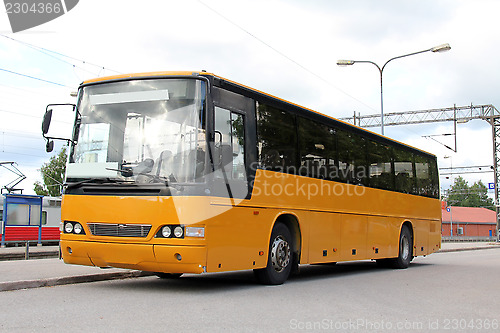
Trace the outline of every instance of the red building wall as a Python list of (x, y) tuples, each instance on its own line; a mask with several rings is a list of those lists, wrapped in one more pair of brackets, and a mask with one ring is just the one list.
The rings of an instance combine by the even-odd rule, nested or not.
[[(490, 229), (492, 233), (492, 237), (496, 235), (495, 229), (497, 228), (495, 224), (458, 224), (453, 223), (453, 236), (464, 236), (473, 237), (482, 236), (486, 237), (490, 236)], [(450, 223), (442, 223), (442, 236), (450, 236)], [(463, 235), (458, 235), (458, 227), (463, 227)]]
[[(453, 237), (490, 237), (490, 230), (491, 232), (491, 237), (496, 237), (496, 212), (485, 208), (477, 207), (453, 207), (442, 204), (442, 237), (450, 237), (450, 220), (453, 227)], [(459, 235), (457, 228), (463, 228), (463, 234)]]

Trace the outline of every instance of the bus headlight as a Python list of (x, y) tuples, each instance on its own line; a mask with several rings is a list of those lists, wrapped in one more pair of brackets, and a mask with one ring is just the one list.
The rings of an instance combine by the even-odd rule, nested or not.
[(181, 226), (177, 226), (174, 230), (174, 233), (175, 237), (179, 238), (183, 236), (183, 230)]
[(155, 235), (155, 238), (184, 238), (184, 227), (180, 225), (163, 225), (157, 232)]
[(63, 230), (65, 234), (73, 234), (84, 235), (86, 234), (83, 228), (82, 224), (78, 223), (80, 222), (68, 221), (64, 221), (64, 225)]
[(83, 228), (81, 224), (80, 223), (76, 223), (73, 228), (74, 233), (77, 234), (81, 234), (83, 230)]
[(161, 231), (163, 237), (168, 238), (171, 236), (171, 230), (170, 226), (164, 226)]
[(205, 233), (205, 228), (203, 227), (186, 227), (185, 230), (185, 236), (188, 237), (196, 237), (203, 238)]
[(70, 222), (66, 222), (65, 225), (64, 229), (65, 233), (72, 233), (73, 231), (73, 224)]

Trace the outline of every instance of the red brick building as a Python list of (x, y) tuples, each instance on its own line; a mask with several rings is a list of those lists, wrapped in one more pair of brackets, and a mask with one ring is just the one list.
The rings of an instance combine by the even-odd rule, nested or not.
[(442, 237), (451, 237), (450, 228), (452, 224), (454, 237), (483, 237), (496, 238), (496, 213), (493, 211), (485, 208), (471, 207), (448, 207), (442, 209)]

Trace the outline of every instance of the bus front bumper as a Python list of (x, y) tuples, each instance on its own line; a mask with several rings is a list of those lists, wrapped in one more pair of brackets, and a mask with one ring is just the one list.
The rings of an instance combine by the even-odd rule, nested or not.
[(62, 257), (65, 263), (72, 264), (105, 267), (111, 267), (140, 270), (154, 272), (177, 273), (201, 273), (206, 272), (207, 251), (205, 246), (183, 246), (163, 245), (141, 244), (128, 244), (97, 242), (61, 240), (60, 244), (61, 248)]

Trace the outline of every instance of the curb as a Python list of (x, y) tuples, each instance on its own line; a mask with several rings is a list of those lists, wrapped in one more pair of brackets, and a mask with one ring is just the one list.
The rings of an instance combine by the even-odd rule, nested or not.
[(465, 248), (445, 249), (442, 249), (436, 252), (437, 253), (444, 253), (455, 252), (472, 251), (479, 250), (492, 249), (496, 249), (500, 248), (500, 245), (490, 245), (488, 246), (475, 247)]
[[(143, 277), (155, 275), (153, 274), (155, 273), (142, 271), (134, 270), (130, 271), (84, 275), (52, 278), (37, 280), (14, 281), (10, 282), (0, 282), (0, 292), (5, 291), (13, 291), (23, 289), (28, 289), (44, 287), (50, 287), (54, 286), (103, 281)], [(491, 245), (487, 246), (468, 248), (442, 249), (435, 253), (441, 253), (458, 252), (491, 249), (499, 249), (500, 245)], [(0, 258), (0, 260), (9, 260), (24, 259), (24, 254), (15, 258), (15, 256), (8, 256), (14, 259), (4, 259)], [(30, 258), (36, 257), (35, 253), (30, 254)], [(42, 255), (46, 255), (49, 253), (42, 253)], [(58, 252), (56, 252), (56, 257), (58, 257)]]
[(127, 271), (125, 272), (103, 273), (97, 274), (76, 276), (52, 278), (37, 280), (32, 280), (8, 282), (0, 282), (0, 292), (5, 291), (11, 291), (23, 289), (28, 289), (44, 287), (50, 287), (54, 286), (72, 284), (92, 282), (111, 280), (133, 278), (155, 275), (153, 273), (141, 271)]
[[(29, 252), (29, 259), (40, 259), (55, 258), (59, 258), (59, 251), (44, 251), (42, 252)], [(26, 254), (25, 252), (21, 253), (17, 253), (10, 253), (0, 254), (0, 261), (26, 260), (25, 259)]]

